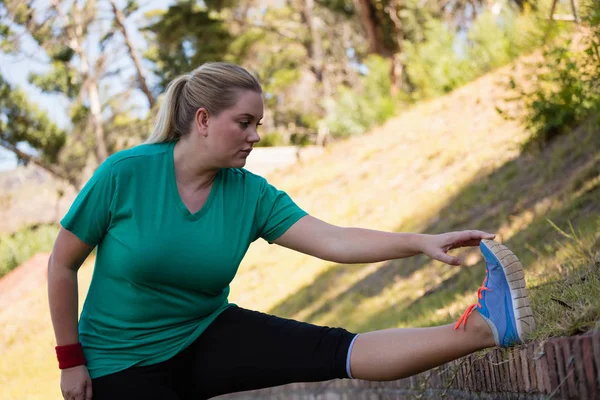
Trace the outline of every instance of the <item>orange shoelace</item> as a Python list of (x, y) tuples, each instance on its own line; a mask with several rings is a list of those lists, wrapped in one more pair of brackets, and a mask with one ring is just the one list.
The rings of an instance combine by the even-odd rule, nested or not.
[(454, 326), (454, 330), (457, 330), (462, 323), (466, 328), (466, 323), (469, 316), (477, 305), (480, 309), (482, 306), (479, 300), (483, 298), (482, 291), (492, 291), (491, 289), (485, 286), (485, 283), (487, 278), (488, 270), (486, 270), (486, 276), (483, 281), (481, 287), (477, 290), (478, 299), (477, 303), (472, 305), (468, 307), (460, 318)]

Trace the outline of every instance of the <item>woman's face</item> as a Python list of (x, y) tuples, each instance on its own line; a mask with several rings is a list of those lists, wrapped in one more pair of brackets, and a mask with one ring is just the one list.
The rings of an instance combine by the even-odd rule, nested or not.
[(198, 120), (202, 118), (200, 110), (196, 113), (196, 119), (199, 129), (203, 130), (207, 140), (206, 144), (210, 153), (214, 157), (214, 161), (220, 168), (242, 168), (255, 143), (259, 142), (260, 138), (257, 132), (258, 127), (263, 116), (263, 100), (261, 94), (253, 91), (241, 91), (238, 96), (237, 103), (232, 107), (223, 111), (218, 116), (208, 115), (204, 121)]

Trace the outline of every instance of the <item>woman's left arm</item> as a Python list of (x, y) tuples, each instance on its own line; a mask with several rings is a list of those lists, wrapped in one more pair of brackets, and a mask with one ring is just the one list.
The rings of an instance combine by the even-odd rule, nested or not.
[(369, 263), (409, 257), (423, 253), (434, 259), (453, 265), (460, 265), (461, 259), (446, 254), (449, 250), (462, 247), (479, 245), (481, 239), (493, 239), (495, 235), (481, 231), (473, 230), (446, 233), (435, 235), (408, 233), (395, 233), (359, 228), (348, 228), (340, 227), (327, 223), (309, 215), (302, 218), (291, 227), (273, 243), (332, 262), (346, 264)]

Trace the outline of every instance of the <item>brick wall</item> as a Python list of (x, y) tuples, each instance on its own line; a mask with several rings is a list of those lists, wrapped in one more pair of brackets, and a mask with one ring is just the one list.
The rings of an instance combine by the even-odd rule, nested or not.
[(497, 349), (473, 354), (418, 375), (408, 378), (390, 382), (372, 382), (356, 380), (338, 380), (316, 383), (298, 383), (263, 390), (220, 396), (218, 400), (264, 399), (325, 400), (366, 399), (370, 400), (437, 399), (441, 398), (456, 399), (600, 399), (600, 333), (581, 336), (554, 338), (509, 349)]

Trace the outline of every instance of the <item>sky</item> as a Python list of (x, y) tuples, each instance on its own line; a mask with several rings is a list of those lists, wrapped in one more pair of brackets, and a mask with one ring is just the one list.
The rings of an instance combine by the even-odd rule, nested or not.
[[(66, 113), (68, 101), (60, 95), (51, 95), (45, 94), (35, 87), (27, 82), (28, 75), (32, 72), (42, 73), (47, 68), (47, 64), (39, 56), (40, 52), (33, 40), (24, 41), (25, 52), (34, 56), (23, 55), (9, 56), (0, 52), (0, 72), (7, 81), (14, 85), (18, 85), (27, 95), (30, 101), (37, 104), (43, 110), (47, 111), (49, 116), (59, 127), (66, 129), (69, 125), (69, 120)], [(137, 0), (141, 8), (128, 19), (129, 31), (139, 56), (145, 45), (142, 35), (135, 30), (135, 22), (146, 11), (159, 8), (166, 9), (172, 1), (168, 0)], [(6, 171), (16, 168), (16, 158), (14, 154), (0, 147), (0, 171)], [(107, 9), (108, 2), (98, 1), (100, 7)], [(139, 93), (139, 100), (143, 103), (145, 98)], [(124, 0), (118, 0), (117, 4), (125, 4)]]

